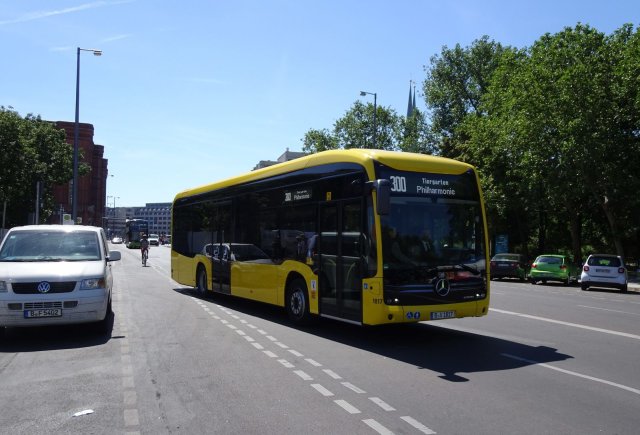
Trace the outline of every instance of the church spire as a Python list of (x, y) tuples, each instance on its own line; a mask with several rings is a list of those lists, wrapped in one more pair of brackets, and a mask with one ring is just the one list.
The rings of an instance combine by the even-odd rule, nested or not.
[(407, 109), (407, 113), (406, 117), (409, 118), (412, 114), (415, 107), (414, 95), (413, 97), (412, 94), (412, 80), (410, 80), (409, 93)]
[(407, 118), (408, 118), (412, 115), (416, 108), (416, 104), (415, 83), (411, 80), (410, 79), (409, 94), (407, 109)]

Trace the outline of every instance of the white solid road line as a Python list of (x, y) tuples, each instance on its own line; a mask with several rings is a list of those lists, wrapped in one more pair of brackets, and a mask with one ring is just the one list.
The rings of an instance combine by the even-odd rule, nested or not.
[(503, 310), (492, 308), (490, 308), (490, 311), (510, 315), (536, 320), (567, 326), (588, 330), (629, 338), (633, 339), (640, 340), (640, 335), (633, 334), (600, 328), (579, 324), (561, 321), (553, 319), (520, 313)]
[(612, 386), (618, 388), (640, 395), (640, 390), (635, 388), (598, 378), (567, 370), (552, 366), (548, 364), (528, 359), (523, 358), (508, 354), (502, 353), (501, 355), (506, 357), (531, 364), (543, 367), (563, 373), (578, 377)]

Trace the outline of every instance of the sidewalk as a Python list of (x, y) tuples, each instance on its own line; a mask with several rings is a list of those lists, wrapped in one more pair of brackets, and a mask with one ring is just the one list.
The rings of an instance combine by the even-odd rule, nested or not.
[(628, 291), (640, 292), (640, 278), (636, 276), (637, 277), (629, 277), (628, 282)]

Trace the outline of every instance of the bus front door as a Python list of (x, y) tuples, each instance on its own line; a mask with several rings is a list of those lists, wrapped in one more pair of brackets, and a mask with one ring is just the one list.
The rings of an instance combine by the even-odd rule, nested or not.
[(360, 254), (360, 244), (362, 228), (362, 201), (331, 202), (320, 207), (320, 236), (318, 249), (320, 265), (319, 275), (320, 314), (324, 316), (352, 321), (359, 323), (362, 321), (362, 280)]
[(228, 294), (231, 293), (230, 281), (231, 271), (231, 254), (229, 244), (216, 244), (214, 247), (214, 254), (212, 258), (213, 281), (213, 291)]
[(213, 291), (227, 294), (231, 294), (231, 269), (232, 259), (231, 254), (232, 244), (229, 242), (234, 238), (231, 229), (231, 202), (226, 201), (211, 205), (209, 210), (207, 210), (207, 216), (212, 228), (213, 245), (212, 268), (212, 277)]

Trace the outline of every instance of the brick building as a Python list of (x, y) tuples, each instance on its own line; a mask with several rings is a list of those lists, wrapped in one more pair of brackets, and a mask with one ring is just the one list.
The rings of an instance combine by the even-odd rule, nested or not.
[[(92, 168), (89, 173), (78, 177), (77, 203), (77, 215), (81, 220), (82, 224), (89, 225), (102, 226), (105, 214), (106, 192), (106, 185), (108, 173), (108, 160), (104, 158), (104, 146), (93, 144), (94, 129), (93, 124), (79, 123), (79, 163), (84, 162)], [(72, 185), (71, 181), (54, 187), (53, 193), (57, 211), (50, 219), (51, 223), (61, 223), (61, 213), (72, 213)], [(55, 127), (66, 131), (66, 141), (73, 146), (75, 122), (58, 121), (54, 123)]]

